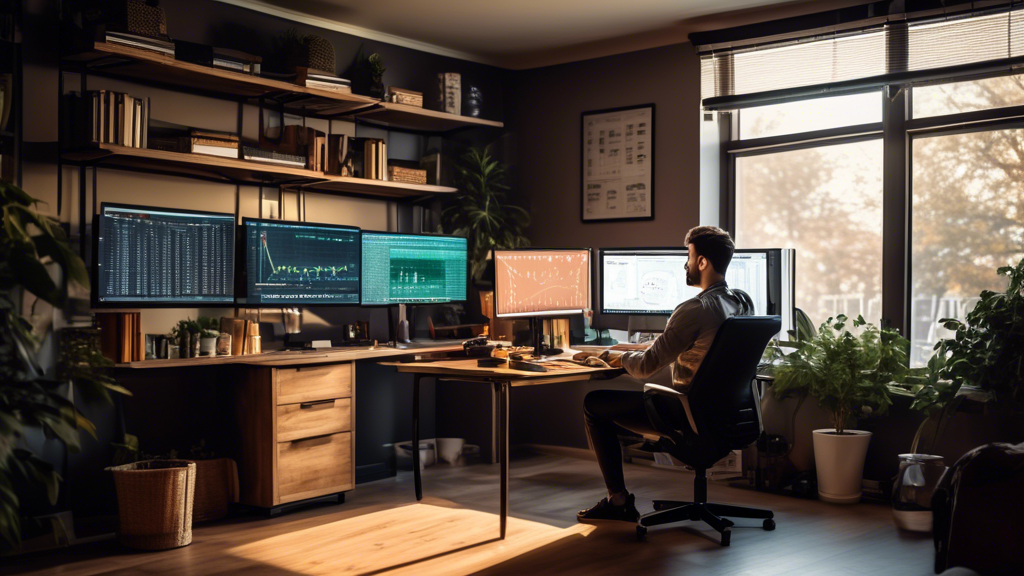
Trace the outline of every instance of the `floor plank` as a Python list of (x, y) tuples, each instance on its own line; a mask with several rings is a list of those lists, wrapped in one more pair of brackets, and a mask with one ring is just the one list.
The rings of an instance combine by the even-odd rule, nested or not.
[[(596, 462), (552, 455), (526, 455), (513, 460), (510, 493), (510, 524), (507, 540), (497, 540), (497, 465), (434, 466), (424, 471), (425, 500), (415, 503), (410, 473), (356, 487), (343, 505), (311, 508), (272, 519), (241, 517), (195, 528), (192, 546), (156, 553), (131, 552), (110, 541), (54, 552), (4, 560), (4, 574), (60, 574), (80, 576), (132, 574), (283, 574), (290, 575), (355, 574), (374, 576), (381, 574), (517, 574), (695, 574), (747, 576), (775, 574), (833, 574), (839, 576), (867, 574), (931, 575), (933, 553), (930, 537), (905, 535), (894, 528), (888, 506), (869, 504), (843, 506), (762, 493), (711, 483), (710, 500), (773, 509), (778, 529), (765, 533), (757, 521), (737, 520), (730, 548), (719, 547), (716, 533), (705, 527), (652, 527), (647, 542), (637, 542), (632, 524), (579, 525), (574, 511), (591, 505), (604, 495)], [(629, 488), (636, 494), (641, 512), (650, 511), (652, 498), (686, 500), (692, 495), (692, 475), (630, 464), (626, 471)]]

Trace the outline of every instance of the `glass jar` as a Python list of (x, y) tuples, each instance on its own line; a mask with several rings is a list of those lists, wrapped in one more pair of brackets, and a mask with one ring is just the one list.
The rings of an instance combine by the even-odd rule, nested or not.
[(894, 484), (892, 496), (893, 516), (898, 529), (920, 532), (930, 532), (932, 528), (932, 519), (931, 500), (934, 489), (946, 468), (942, 456), (920, 454), (901, 454), (899, 471)]

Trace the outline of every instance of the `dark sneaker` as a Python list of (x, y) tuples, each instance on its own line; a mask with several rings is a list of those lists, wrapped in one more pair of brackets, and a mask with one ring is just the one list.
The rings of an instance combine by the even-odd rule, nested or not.
[(577, 521), (584, 522), (602, 520), (612, 520), (623, 521), (633, 523), (637, 522), (640, 516), (638, 511), (635, 507), (635, 498), (633, 494), (629, 494), (624, 505), (620, 506), (615, 506), (611, 504), (608, 498), (604, 498), (593, 507), (589, 509), (579, 511), (577, 515)]

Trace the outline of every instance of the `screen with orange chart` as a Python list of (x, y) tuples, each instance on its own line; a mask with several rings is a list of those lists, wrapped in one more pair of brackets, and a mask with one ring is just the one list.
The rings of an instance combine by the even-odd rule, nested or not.
[(496, 250), (494, 255), (495, 265), (495, 306), (498, 317), (556, 316), (581, 313), (591, 307), (591, 255), (589, 249)]

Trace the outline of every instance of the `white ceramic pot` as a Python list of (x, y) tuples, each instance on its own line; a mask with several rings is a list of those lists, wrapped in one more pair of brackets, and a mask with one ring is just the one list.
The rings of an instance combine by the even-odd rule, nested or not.
[(463, 451), (464, 439), (460, 438), (437, 438), (436, 443), (437, 459), (442, 462), (453, 464), (461, 457)]
[(216, 356), (217, 341), (217, 337), (204, 337), (200, 339), (200, 356)]
[(862, 491), (863, 468), (867, 451), (871, 438), (871, 432), (858, 430), (845, 430), (842, 435), (836, 434), (833, 428), (813, 430), (813, 442), (819, 499), (828, 502), (840, 504), (850, 504), (860, 502)]

